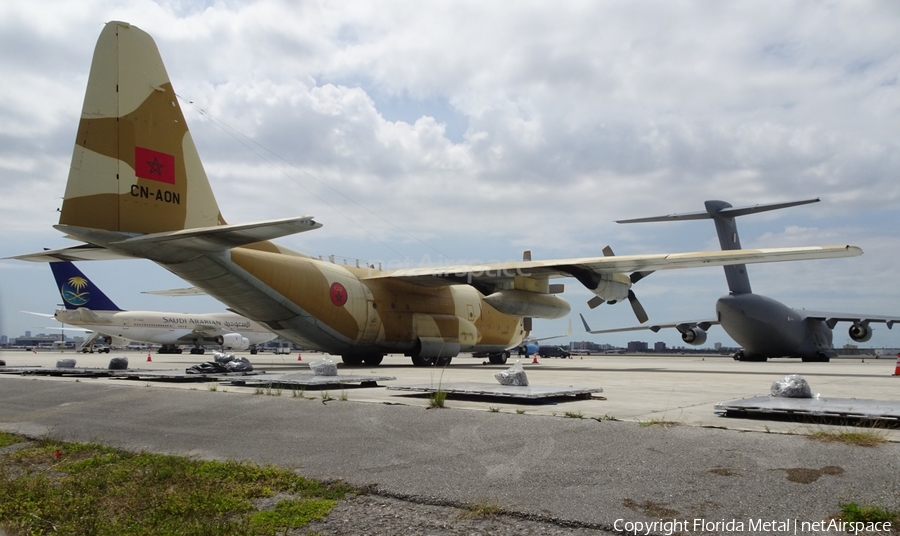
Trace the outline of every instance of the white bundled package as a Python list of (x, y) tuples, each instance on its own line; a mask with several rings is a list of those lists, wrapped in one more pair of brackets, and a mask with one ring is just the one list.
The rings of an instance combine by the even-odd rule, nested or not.
[(221, 352), (216, 351), (214, 354), (214, 361), (221, 364), (224, 364), (229, 362), (235, 360), (234, 354), (228, 354)]
[(799, 398), (813, 398), (812, 392), (808, 383), (802, 376), (794, 374), (788, 375), (772, 383), (770, 394), (774, 397)]
[(498, 380), (501, 385), (522, 386), (528, 386), (528, 380), (523, 367), (518, 360), (508, 369), (495, 374), (494, 377)]
[(315, 376), (336, 376), (338, 373), (336, 364), (329, 356), (325, 356), (323, 359), (311, 362), (310, 362), (309, 366)]

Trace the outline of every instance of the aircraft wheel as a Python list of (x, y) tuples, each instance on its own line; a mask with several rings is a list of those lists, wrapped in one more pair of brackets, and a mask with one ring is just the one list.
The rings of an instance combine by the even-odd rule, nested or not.
[(411, 356), (412, 361), (414, 366), (421, 367), (431, 366), (433, 363), (433, 358), (426, 358), (419, 356)]
[(363, 360), (367, 366), (376, 366), (380, 365), (383, 360), (384, 355), (378, 354), (372, 354), (370, 355), (363, 356)]
[(364, 358), (359, 355), (341, 355), (342, 362), (346, 365), (351, 366), (360, 366), (362, 363)]
[(255, 355), (258, 354), (258, 350), (256, 349), (251, 349), (250, 352), (251, 355)]
[(449, 365), (452, 359), (452, 357), (444, 357), (442, 358), (438, 358), (434, 361), (434, 365), (437, 367), (444, 367)]
[(743, 351), (739, 351), (734, 354), (733, 355), (733, 359), (737, 361), (742, 361), (744, 356), (744, 355)]
[(492, 364), (505, 364), (510, 356), (510, 353), (506, 351), (502, 352), (489, 354), (489, 362)]
[(181, 354), (183, 350), (180, 348), (179, 348), (174, 351), (175, 354)]

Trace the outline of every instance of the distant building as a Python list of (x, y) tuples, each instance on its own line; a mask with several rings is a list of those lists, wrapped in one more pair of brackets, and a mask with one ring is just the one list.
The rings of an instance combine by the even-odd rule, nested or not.
[(667, 349), (665, 342), (659, 341), (654, 344), (654, 351), (660, 353), (664, 353), (668, 350)]
[(648, 343), (643, 341), (630, 341), (627, 345), (627, 351), (630, 353), (642, 353), (648, 351)]
[(722, 343), (718, 342), (714, 343), (714, 348), (716, 351), (720, 351), (722, 348)]

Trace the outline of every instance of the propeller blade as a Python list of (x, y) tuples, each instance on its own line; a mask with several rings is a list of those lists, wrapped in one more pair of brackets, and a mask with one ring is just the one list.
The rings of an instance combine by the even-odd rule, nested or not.
[(526, 332), (531, 332), (532, 330), (532, 320), (534, 320), (530, 317), (526, 317), (524, 318), (523, 319), (523, 327)]
[(649, 271), (639, 272), (633, 272), (629, 275), (632, 284), (636, 283), (646, 277), (653, 273), (654, 273), (654, 269)]
[(608, 245), (604, 247), (602, 251), (603, 255), (608, 257), (615, 256), (615, 255), (613, 251), (609, 245)]
[(641, 324), (645, 323), (650, 319), (637, 298), (633, 291), (629, 289), (628, 298), (636, 317)]
[(598, 296), (593, 296), (587, 303), (590, 308), (593, 309), (604, 303), (605, 301), (604, 299)]

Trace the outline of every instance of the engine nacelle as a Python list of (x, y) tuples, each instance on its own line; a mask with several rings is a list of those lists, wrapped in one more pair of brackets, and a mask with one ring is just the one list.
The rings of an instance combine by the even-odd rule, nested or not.
[(238, 333), (230, 333), (217, 337), (216, 343), (233, 350), (245, 350), (249, 348), (249, 342), (247, 338)]
[(853, 323), (848, 330), (849, 335), (852, 340), (856, 342), (866, 342), (871, 339), (873, 330), (867, 324)]
[(707, 332), (699, 327), (694, 327), (686, 331), (681, 334), (682, 339), (685, 343), (697, 346), (705, 343), (707, 339)]
[(593, 293), (611, 304), (628, 298), (628, 292), (632, 285), (630, 278), (624, 274), (616, 273), (614, 274), (603, 274), (596, 288), (591, 290)]

